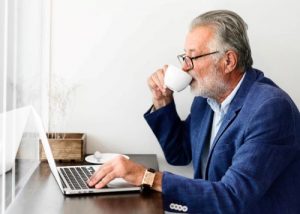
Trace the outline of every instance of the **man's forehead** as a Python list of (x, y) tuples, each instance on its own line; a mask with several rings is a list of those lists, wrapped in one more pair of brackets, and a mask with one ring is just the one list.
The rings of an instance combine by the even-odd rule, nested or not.
[(207, 49), (207, 44), (210, 42), (214, 35), (214, 29), (210, 26), (199, 26), (201, 27), (197, 27), (188, 32), (187, 36), (186, 37), (185, 46), (184, 50), (186, 53), (190, 53), (202, 51), (205, 49)]

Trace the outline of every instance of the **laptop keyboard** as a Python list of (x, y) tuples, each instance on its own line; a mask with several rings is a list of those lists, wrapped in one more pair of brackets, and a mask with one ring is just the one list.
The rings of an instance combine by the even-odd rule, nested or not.
[(61, 171), (67, 182), (72, 190), (84, 189), (88, 189), (90, 188), (86, 183), (86, 182), (90, 176), (91, 177), (92, 175), (95, 171), (93, 167), (87, 167), (81, 166), (83, 167), (75, 166), (77, 167), (60, 168)]

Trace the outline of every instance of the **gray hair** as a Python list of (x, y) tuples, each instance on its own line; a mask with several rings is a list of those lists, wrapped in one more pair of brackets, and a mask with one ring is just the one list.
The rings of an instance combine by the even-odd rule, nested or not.
[(210, 26), (214, 27), (215, 31), (215, 41), (219, 49), (226, 51), (226, 50), (233, 49), (238, 55), (238, 67), (247, 69), (252, 67), (253, 62), (251, 54), (251, 51), (247, 34), (247, 25), (244, 21), (239, 15), (234, 12), (226, 10), (215, 10), (203, 14), (195, 18), (192, 22), (190, 26), (190, 31), (197, 27), (204, 26)]

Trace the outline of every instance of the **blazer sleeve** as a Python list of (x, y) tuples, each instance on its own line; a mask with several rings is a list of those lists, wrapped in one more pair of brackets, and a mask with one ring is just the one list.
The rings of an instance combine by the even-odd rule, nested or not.
[(191, 145), (189, 135), (189, 131), (190, 115), (185, 121), (181, 121), (176, 111), (175, 104), (173, 100), (170, 104), (151, 113), (150, 114), (151, 109), (145, 113), (144, 117), (158, 140), (163, 151), (166, 159), (169, 164), (176, 165), (188, 165), (191, 161)]
[(292, 163), (299, 154), (299, 136), (296, 129), (299, 128), (299, 112), (285, 99), (276, 98), (268, 100), (260, 105), (249, 120), (247, 128), (244, 134), (245, 136), (243, 143), (236, 152), (232, 160), (232, 164), (225, 174), (220, 180), (215, 182), (199, 179), (191, 179), (165, 172), (163, 174), (162, 188), (164, 201), (164, 206), (167, 211), (175, 211), (169, 208), (176, 205), (183, 206), (188, 213), (243, 213), (248, 206), (258, 202), (262, 196), (266, 193), (279, 175), (284, 172), (288, 165)]

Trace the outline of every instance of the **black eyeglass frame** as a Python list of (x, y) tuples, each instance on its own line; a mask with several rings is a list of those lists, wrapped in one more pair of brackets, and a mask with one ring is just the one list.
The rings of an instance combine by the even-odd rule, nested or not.
[(186, 56), (186, 54), (182, 54), (177, 56), (177, 57), (181, 64), (185, 63), (187, 65), (189, 64), (187, 63), (186, 62), (186, 58), (188, 58), (191, 62), (191, 66), (192, 64), (191, 68), (188, 69), (190, 70), (194, 68), (194, 65), (193, 60), (195, 60), (199, 58), (214, 54), (219, 53), (219, 51), (216, 51), (208, 53), (193, 57)]

